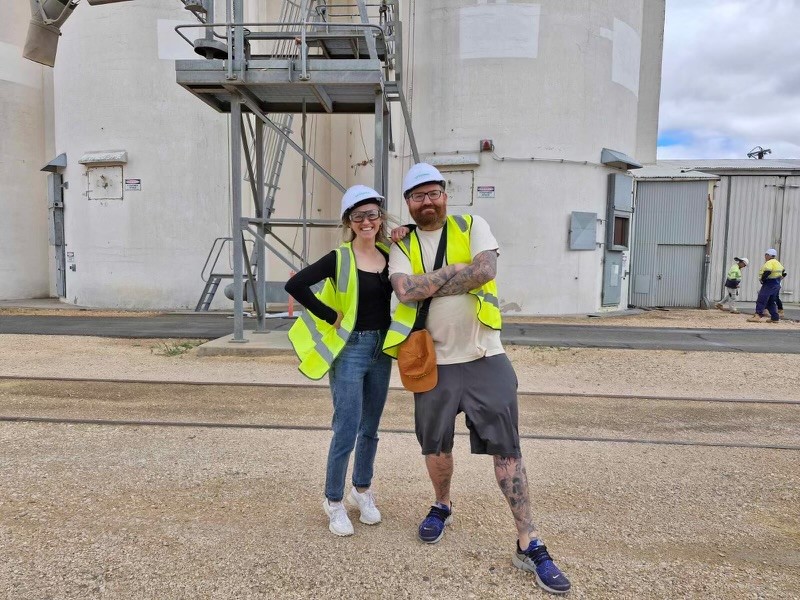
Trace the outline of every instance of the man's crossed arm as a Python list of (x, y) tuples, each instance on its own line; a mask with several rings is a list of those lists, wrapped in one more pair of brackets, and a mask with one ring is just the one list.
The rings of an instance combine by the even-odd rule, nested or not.
[(390, 278), (395, 292), (401, 302), (414, 302), (424, 300), (430, 297), (450, 296), (463, 294), (484, 284), (496, 277), (497, 255), (497, 250), (487, 250), (476, 255), (471, 264), (459, 263), (448, 265), (430, 273), (411, 275), (396, 273)]

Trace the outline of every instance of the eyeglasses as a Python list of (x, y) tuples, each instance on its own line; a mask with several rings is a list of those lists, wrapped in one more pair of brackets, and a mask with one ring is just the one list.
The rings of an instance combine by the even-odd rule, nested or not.
[(373, 209), (373, 210), (366, 211), (352, 212), (349, 216), (349, 221), (357, 223), (363, 222), (365, 218), (371, 221), (375, 221), (381, 217), (381, 211)]
[(439, 199), (442, 195), (443, 191), (439, 189), (426, 192), (417, 192), (410, 194), (409, 199), (415, 202), (419, 203), (424, 201), (427, 196), (431, 201), (435, 201)]

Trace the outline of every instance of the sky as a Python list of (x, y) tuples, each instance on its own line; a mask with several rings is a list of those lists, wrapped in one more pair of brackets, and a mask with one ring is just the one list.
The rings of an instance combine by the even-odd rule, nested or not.
[(747, 153), (756, 146), (772, 149), (767, 158), (800, 158), (800, 0), (666, 0), (666, 15), (659, 127), (658, 158), (747, 158)]

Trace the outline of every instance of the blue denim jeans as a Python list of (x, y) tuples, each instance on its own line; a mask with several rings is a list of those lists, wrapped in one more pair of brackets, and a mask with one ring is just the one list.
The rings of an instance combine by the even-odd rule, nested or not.
[(332, 438), (328, 455), (325, 494), (328, 501), (335, 502), (343, 500), (346, 475), (350, 455), (355, 447), (355, 454), (352, 481), (353, 486), (365, 488), (371, 485), (374, 461), (378, 443), (378, 429), (388, 392), (391, 369), (391, 358), (381, 351), (386, 331), (353, 331), (346, 345), (335, 360), (329, 372), (329, 377), (333, 403)]

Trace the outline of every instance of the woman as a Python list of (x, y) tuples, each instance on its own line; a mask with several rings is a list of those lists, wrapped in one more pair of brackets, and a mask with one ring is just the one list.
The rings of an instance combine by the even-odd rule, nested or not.
[[(392, 289), (388, 279), (388, 249), (384, 226), (383, 197), (367, 186), (357, 185), (348, 189), (342, 199), (341, 214), (345, 235), (344, 244), (298, 273), (287, 282), (285, 289), (307, 309), (289, 331), (289, 337), (301, 361), (300, 370), (311, 379), (319, 379), (328, 373), (333, 402), (332, 436), (327, 463), (324, 509), (329, 518), (329, 531), (340, 536), (350, 536), (354, 531), (343, 502), (346, 473), (351, 451), (356, 450), (348, 503), (359, 508), (361, 522), (370, 525), (382, 521), (371, 488), (374, 461), (378, 442), (377, 431), (387, 396), (391, 369), (391, 358), (382, 352), (383, 340), (390, 323), (390, 300)], [(326, 284), (317, 296), (310, 287), (324, 280)]]

